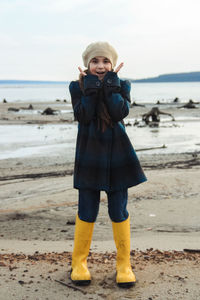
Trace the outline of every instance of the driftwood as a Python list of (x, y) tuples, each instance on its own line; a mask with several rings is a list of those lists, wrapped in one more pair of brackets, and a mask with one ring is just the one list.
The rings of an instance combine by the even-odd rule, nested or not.
[(136, 149), (137, 153), (139, 151), (145, 151), (157, 149), (163, 149), (168, 147), (164, 144), (161, 146), (154, 147), (144, 148)]
[(197, 158), (192, 158), (194, 159), (184, 160), (173, 161), (175, 160), (168, 162), (164, 163), (152, 164), (143, 164), (143, 167), (146, 169), (161, 169), (170, 168), (183, 169), (187, 169), (198, 166), (200, 165), (200, 160)]
[(134, 103), (131, 103), (130, 107), (136, 106), (145, 107), (145, 105), (139, 104), (135, 103), (137, 102), (132, 102)]
[(31, 103), (28, 107), (20, 107), (20, 109), (25, 110), (33, 110), (33, 107)]
[(87, 292), (75, 286), (73, 286), (71, 285), (58, 280), (54, 280), (57, 282), (63, 285), (73, 289), (73, 290), (78, 291), (79, 291), (85, 295), (87, 294)]
[(9, 111), (17, 112), (21, 110), (32, 110), (33, 108), (32, 104), (31, 104), (27, 107), (23, 107), (17, 108), (13, 107), (9, 107), (8, 110)]
[(40, 173), (26, 174), (12, 175), (8, 176), (0, 177), (0, 181), (12, 180), (16, 179), (33, 178), (38, 178), (49, 177), (53, 177), (62, 176), (71, 175), (73, 174), (73, 170), (69, 170), (67, 171), (58, 171), (52, 172)]
[(47, 108), (40, 114), (45, 115), (56, 115), (54, 114), (58, 111), (52, 109), (49, 107)]
[[(158, 123), (160, 122), (160, 118), (159, 115), (167, 115), (171, 116), (173, 122), (174, 120), (175, 122), (174, 116), (173, 118), (172, 114), (163, 112), (158, 109), (160, 108), (154, 107), (147, 113), (142, 115), (142, 120), (148, 125), (150, 122)], [(150, 120), (151, 117), (151, 121)]]
[(185, 248), (187, 249), (183, 249), (183, 251), (191, 253), (200, 253), (200, 249), (189, 249)]
[(20, 110), (17, 108), (10, 107), (9, 106), (8, 111), (18, 112)]
[(189, 102), (182, 106), (178, 107), (179, 108), (186, 108), (191, 109), (198, 108), (194, 105), (196, 104), (199, 104), (199, 102), (194, 102), (193, 100), (189, 100)]

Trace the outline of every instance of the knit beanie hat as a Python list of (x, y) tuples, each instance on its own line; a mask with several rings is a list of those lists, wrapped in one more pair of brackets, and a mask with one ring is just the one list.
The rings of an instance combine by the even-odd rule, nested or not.
[(112, 65), (112, 68), (114, 68), (117, 62), (118, 55), (117, 54), (116, 50), (107, 42), (97, 42), (89, 44), (83, 53), (82, 56), (84, 64), (84, 65), (87, 69), (89, 65), (89, 63), (91, 60), (93, 58), (97, 56), (103, 56), (109, 59)]

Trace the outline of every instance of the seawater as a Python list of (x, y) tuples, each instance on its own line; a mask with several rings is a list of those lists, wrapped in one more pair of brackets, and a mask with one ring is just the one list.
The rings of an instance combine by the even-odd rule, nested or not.
[[(0, 125), (0, 160), (12, 158), (33, 157), (52, 157), (62, 155), (66, 156), (68, 155), (75, 156), (75, 151), (77, 131), (77, 124), (55, 124), (37, 125), (27, 124), (25, 125)], [(162, 154), (177, 153), (200, 151), (200, 131), (195, 121), (186, 121), (170, 122), (166, 120), (165, 122), (161, 122), (159, 128), (155, 128), (143, 127), (139, 128), (134, 126), (126, 127), (126, 131), (136, 151), (142, 148), (159, 147), (165, 144), (166, 148), (138, 152), (138, 155), (145, 153), (144, 155), (164, 153)], [(126, 122), (131, 121), (127, 119)]]
[[(200, 82), (175, 82), (171, 83), (131, 83), (131, 97), (132, 101), (136, 101), (138, 103), (154, 103), (158, 101), (167, 102), (172, 102), (177, 96), (180, 100), (180, 102), (186, 102), (190, 99), (196, 101), (200, 101)], [(9, 102), (27, 102), (54, 101), (57, 99), (70, 101), (69, 87), (69, 83), (66, 82), (66, 84), (19, 84), (0, 84), (0, 102), (5, 98)]]

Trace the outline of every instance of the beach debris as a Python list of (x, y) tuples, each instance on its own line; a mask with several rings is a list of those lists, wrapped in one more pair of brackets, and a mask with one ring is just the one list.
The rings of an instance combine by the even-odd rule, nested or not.
[(67, 170), (65, 171), (55, 171), (43, 173), (44, 172), (38, 173), (28, 174), (24, 174), (5, 176), (0, 176), (0, 181), (9, 180), (17, 179), (28, 178), (37, 178), (57, 176), (62, 176), (71, 175), (73, 174), (73, 170)]
[(9, 106), (8, 111), (18, 112), (20, 110), (18, 108), (10, 107)]
[(129, 126), (133, 126), (134, 125), (133, 121), (135, 120), (131, 119), (126, 119), (126, 121), (123, 120), (122, 123), (123, 121), (123, 125), (127, 126), (125, 127)]
[(191, 158), (193, 159), (186, 159), (180, 160), (178, 159), (167, 162), (162, 162), (155, 165), (156, 164), (147, 163), (144, 165), (146, 169), (161, 169), (170, 168), (183, 169), (187, 169), (192, 168), (198, 166), (200, 166), (200, 157), (198, 156), (196, 157)]
[(75, 225), (75, 219), (74, 218), (69, 220), (66, 222), (66, 225)]
[(125, 122), (123, 122), (126, 127), (129, 126), (137, 126), (141, 123), (136, 119), (135, 120), (133, 119), (127, 119), (125, 124)]
[(71, 285), (58, 280), (54, 280), (57, 282), (63, 285), (73, 289), (73, 290), (78, 291), (79, 291), (85, 295), (87, 294), (87, 292), (73, 285), (74, 286)]
[(21, 110), (33, 110), (33, 107), (31, 103), (28, 107), (20, 107)]
[(53, 109), (49, 107), (47, 108), (40, 114), (45, 115), (55, 115), (57, 111), (58, 110), (53, 110)]
[(134, 100), (134, 102), (130, 104), (131, 109), (133, 106), (145, 107), (145, 105), (139, 104), (137, 104)]
[(136, 118), (133, 125), (134, 126), (136, 126), (140, 124), (140, 123)]
[(142, 119), (145, 123), (151, 127), (157, 127), (160, 121), (160, 119), (159, 115), (169, 115), (172, 119), (172, 121), (175, 121), (174, 116), (173, 118), (172, 114), (160, 111), (158, 107), (153, 107), (150, 111), (142, 115)]
[(188, 102), (182, 106), (178, 107), (179, 108), (186, 108), (191, 109), (198, 108), (194, 105), (196, 104), (199, 104), (199, 102), (195, 102), (191, 99), (190, 98), (189, 102)]
[(7, 101), (4, 97), (3, 102), (3, 103), (7, 103)]
[(154, 147), (144, 148), (136, 149), (136, 152), (141, 151), (145, 151), (157, 149), (163, 149), (168, 147), (164, 144), (161, 146)]
[(61, 100), (60, 99), (56, 99), (56, 102), (60, 102)]
[(67, 102), (66, 98), (65, 100), (64, 98), (63, 102)]
[(191, 253), (200, 253), (200, 249), (189, 249), (185, 248), (184, 250), (183, 248), (183, 251)]
[[(167, 103), (162, 102), (161, 103), (159, 99), (156, 103), (156, 104), (161, 105), (165, 104)], [(164, 101), (164, 99), (161, 100)]]

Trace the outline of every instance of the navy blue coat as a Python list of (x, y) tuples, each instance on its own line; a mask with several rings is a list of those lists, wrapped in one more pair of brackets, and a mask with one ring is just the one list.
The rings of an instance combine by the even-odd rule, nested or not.
[[(128, 188), (141, 183), (147, 180), (145, 176), (133, 147), (126, 133), (124, 124), (122, 120), (129, 114), (130, 94), (130, 82), (126, 80), (120, 80), (116, 72), (108, 72), (105, 76), (103, 82), (99, 80), (97, 76), (90, 74), (84, 77), (83, 83), (84, 87), (83, 92), (80, 88), (78, 81), (72, 81), (69, 86), (75, 118), (78, 122), (78, 130), (76, 146), (76, 152), (74, 170), (74, 188), (79, 189), (84, 189), (103, 190), (109, 192)], [(97, 126), (97, 101), (102, 101), (99, 97), (103, 88), (104, 94), (104, 100), (109, 114), (113, 122), (113, 127), (108, 127), (103, 133)]]

